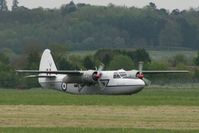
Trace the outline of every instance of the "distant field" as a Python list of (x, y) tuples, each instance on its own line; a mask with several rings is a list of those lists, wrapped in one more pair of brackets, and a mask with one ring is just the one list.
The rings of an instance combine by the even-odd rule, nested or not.
[(153, 132), (162, 133), (195, 133), (199, 132), (199, 88), (197, 87), (180, 88), (172, 86), (168, 87), (153, 86), (145, 89), (143, 91), (137, 94), (129, 96), (121, 96), (79, 95), (73, 95), (67, 94), (57, 91), (37, 88), (28, 90), (0, 89), (0, 133), (30, 133), (34, 132), (49, 133), (59, 132), (88, 133), (130, 133), (128, 132), (137, 133), (155, 133)]
[[(167, 59), (174, 56), (178, 54), (180, 54), (185, 55), (188, 59), (192, 58), (191, 59), (197, 55), (197, 51), (171, 51), (173, 50), (169, 51), (165, 51), (161, 50), (163, 51), (148, 51), (152, 60), (156, 60)], [(97, 51), (74, 51), (69, 54), (71, 55), (79, 55), (81, 56), (92, 55)]]
[(70, 55), (78, 55), (83, 56), (92, 55), (97, 51), (93, 50), (90, 50), (92, 51), (74, 51), (70, 52)]
[(167, 59), (176, 55), (180, 54), (184, 55), (189, 59), (191, 59), (197, 55), (197, 52), (195, 51), (148, 51), (152, 59), (155, 60)]

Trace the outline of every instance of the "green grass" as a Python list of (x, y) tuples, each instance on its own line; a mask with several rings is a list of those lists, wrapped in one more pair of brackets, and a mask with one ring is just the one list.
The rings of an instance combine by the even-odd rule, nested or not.
[(128, 96), (113, 96), (91, 95), (73, 95), (65, 93), (59, 91), (44, 89), (36, 88), (38, 89), (23, 90), (9, 89), (0, 89), (0, 105), (110, 105), (135, 106), (150, 105), (154, 106), (159, 105), (178, 105), (195, 106), (199, 106), (199, 88), (179, 88), (171, 87), (167, 88), (159, 87), (149, 87), (151, 88), (146, 88), (140, 92), (136, 94)]
[[(6, 105), (1, 107), (1, 111), (0, 126), (0, 133), (33, 133), (37, 132), (42, 133), (57, 133), (61, 132), (80, 133), (132, 133), (181, 133), (198, 133), (199, 129), (197, 125), (198, 121), (198, 117), (197, 107), (199, 104), (199, 88), (197, 87), (192, 88), (190, 87), (185, 88), (167, 87), (158, 87), (153, 86), (145, 89), (139, 93), (131, 96), (112, 96), (90, 95), (72, 95), (57, 91), (39, 88), (27, 90), (5, 89), (0, 89), (0, 105)], [(41, 123), (44, 122), (44, 128), (42, 125), (38, 127), (33, 124), (37, 124), (37, 118), (39, 121), (41, 116)], [(56, 126), (50, 125), (54, 122), (61, 122), (62, 126)], [(141, 111), (145, 110), (151, 114), (144, 116)], [(49, 114), (43, 115), (41, 111), (50, 110)], [(91, 124), (86, 124), (85, 129), (77, 124), (84, 125), (86, 121)], [(126, 120), (124, 126), (113, 126), (117, 124), (122, 125), (122, 121)], [(176, 126), (171, 129), (172, 126), (170, 122), (175, 123), (176, 119)], [(94, 122), (101, 123), (96, 127), (92, 125)], [(104, 126), (106, 122), (110, 122), (112, 126)], [(106, 116), (107, 111), (112, 111), (112, 114)], [(75, 107), (72, 106), (57, 106), (60, 105), (75, 105)], [(183, 122), (187, 127), (183, 128), (178, 128), (183, 126)], [(52, 106), (39, 106), (41, 105), (54, 105)], [(66, 113), (72, 111), (73, 115)], [(28, 105), (40, 105), (38, 106), (26, 106)], [(81, 106), (83, 105), (95, 105), (93, 106)], [(171, 119), (174, 114), (175, 120)], [(47, 120), (52, 120), (49, 124)], [(10, 125), (5, 123), (10, 121)], [(136, 117), (131, 114), (137, 114)], [(75, 124), (70, 125), (72, 121)], [(158, 114), (163, 115), (161, 118)], [(45, 124), (46, 121), (49, 125), (49, 126)], [(8, 106), (10, 105), (18, 105), (16, 106)], [(182, 110), (178, 114), (178, 110)], [(15, 126), (17, 125), (22, 125), (19, 127)], [(177, 115), (175, 114), (177, 108)], [(22, 112), (19, 112), (21, 108)], [(162, 110), (168, 110), (165, 112)], [(86, 113), (90, 111), (90, 114)], [(72, 110), (75, 108), (76, 111)], [(168, 116), (164, 114), (169, 114)], [(99, 105), (101, 106), (94, 106)], [(165, 105), (167, 106), (160, 106)]]
[(159, 129), (140, 129), (120, 128), (106, 128), (108, 129), (100, 128), (0, 128), (0, 133), (39, 133), (64, 133), (62, 132), (69, 133), (103, 133), (198, 133), (199, 131), (199, 130), (177, 130)]

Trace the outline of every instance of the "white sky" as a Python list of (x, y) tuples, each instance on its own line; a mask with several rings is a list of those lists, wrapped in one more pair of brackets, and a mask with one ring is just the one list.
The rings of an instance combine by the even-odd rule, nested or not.
[[(88, 3), (92, 5), (107, 5), (110, 3), (112, 3), (116, 5), (124, 5), (130, 7), (130, 6), (141, 7), (148, 5), (149, 2), (151, 2), (155, 3), (158, 8), (163, 8), (171, 10), (176, 9), (176, 8), (181, 10), (186, 9), (195, 8), (199, 7), (199, 0), (73, 0), (76, 3)], [(24, 6), (30, 8), (42, 7), (45, 8), (58, 8), (63, 4), (69, 3), (71, 0), (18, 0), (20, 6)], [(12, 0), (6, 0), (10, 8), (11, 3), (12, 5)]]

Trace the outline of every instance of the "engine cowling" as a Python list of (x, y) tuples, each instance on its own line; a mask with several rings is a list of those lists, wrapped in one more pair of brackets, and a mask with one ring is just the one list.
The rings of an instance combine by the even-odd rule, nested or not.
[(86, 83), (95, 83), (101, 78), (102, 74), (101, 73), (97, 71), (90, 70), (85, 72), (84, 73), (82, 77), (82, 81)]
[(75, 76), (70, 75), (70, 76), (67, 75), (64, 77), (62, 82), (67, 83), (81, 83), (79, 84), (83, 83), (85, 84), (89, 83), (87, 84), (93, 83), (97, 83), (100, 78), (101, 78), (102, 74), (101, 72), (92, 70), (87, 70), (89, 71), (84, 71), (83, 75), (82, 76), (78, 76), (74, 75)]
[(144, 74), (139, 72), (140, 71), (134, 70), (130, 70), (132, 71), (127, 71), (127, 73), (128, 77), (132, 78), (136, 78), (143, 79), (144, 78)]
[(139, 73), (140, 72), (136, 70), (133, 70), (129, 71), (125, 71), (127, 72), (127, 76), (131, 78), (137, 78), (137, 76)]

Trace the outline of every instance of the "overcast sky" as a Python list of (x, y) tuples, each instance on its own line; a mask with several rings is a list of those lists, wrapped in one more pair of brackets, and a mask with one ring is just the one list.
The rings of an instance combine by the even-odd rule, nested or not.
[[(124, 5), (129, 7), (132, 6), (138, 7), (142, 7), (146, 5), (150, 2), (152, 2), (156, 4), (158, 8), (163, 8), (171, 10), (176, 9), (176, 8), (181, 10), (186, 9), (195, 8), (199, 7), (199, 0), (73, 0), (76, 3), (88, 3), (94, 5), (106, 5), (110, 3), (112, 3), (116, 5)], [(70, 2), (71, 0), (18, 0), (20, 6), (24, 6), (30, 8), (42, 7), (47, 8), (58, 8), (63, 4)], [(12, 0), (7, 0), (9, 7), (12, 3)]]

